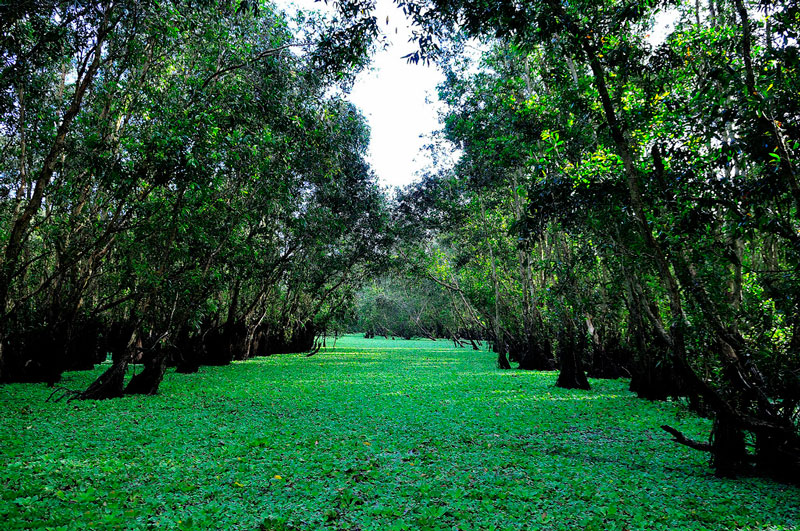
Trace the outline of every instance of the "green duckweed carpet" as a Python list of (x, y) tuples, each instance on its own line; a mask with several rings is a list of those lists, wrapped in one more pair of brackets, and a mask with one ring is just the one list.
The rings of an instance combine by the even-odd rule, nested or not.
[[(592, 391), (566, 391), (553, 387), (557, 374), (496, 370), (491, 352), (452, 348), (452, 342), (371, 340), (349, 336), (315, 356), (287, 355), (253, 360), (224, 367), (204, 367), (193, 376), (169, 372), (157, 397), (134, 397), (98, 402), (45, 402), (52, 390), (41, 384), (0, 385), (0, 529), (198, 529), (243, 530), (541, 529), (566, 530), (800, 529), (800, 489), (757, 478), (730, 480), (713, 477), (705, 455), (672, 443), (659, 426), (668, 423), (699, 439), (707, 437), (709, 421), (695, 417), (678, 403), (648, 403), (627, 392), (627, 381), (592, 381)], [(85, 387), (102, 368), (90, 373), (67, 373), (62, 384), (75, 390)]]

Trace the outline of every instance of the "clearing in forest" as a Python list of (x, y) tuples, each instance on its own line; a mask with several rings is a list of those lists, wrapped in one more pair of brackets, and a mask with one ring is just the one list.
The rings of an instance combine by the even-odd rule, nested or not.
[[(366, 339), (350, 336), (312, 358), (286, 354), (219, 367), (204, 367), (195, 375), (168, 374), (159, 395), (97, 402), (44, 402), (51, 391), (43, 385), (15, 384), (0, 386), (0, 519), (3, 529), (376, 529), (649, 529), (800, 529), (799, 489), (760, 479), (723, 480), (713, 477), (704, 455), (673, 443), (657, 426), (669, 423), (698, 438), (706, 437), (709, 426), (676, 403), (648, 403), (627, 392), (627, 381), (592, 381), (592, 391), (568, 391), (554, 388), (556, 374), (496, 370), (493, 353), (452, 348), (448, 342)], [(67, 373), (63, 385), (81, 389), (103, 368), (90, 373)]]

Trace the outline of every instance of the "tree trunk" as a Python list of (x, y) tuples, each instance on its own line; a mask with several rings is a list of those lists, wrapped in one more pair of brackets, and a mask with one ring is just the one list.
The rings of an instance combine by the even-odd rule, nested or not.
[(165, 374), (167, 365), (167, 352), (161, 348), (156, 346), (144, 355), (144, 368), (140, 373), (133, 376), (124, 391), (125, 394), (154, 395), (156, 394)]
[(494, 349), (497, 354), (497, 366), (501, 369), (507, 370), (511, 368), (507, 355), (503, 332), (500, 322), (500, 315), (499, 306), (500, 302), (499, 285), (497, 277), (497, 271), (494, 253), (486, 231), (487, 220), (483, 200), (480, 204), (484, 227), (484, 241), (490, 256), (491, 271), (494, 294), (494, 317), (493, 321), (494, 337)]
[(582, 358), (585, 350), (586, 342), (582, 335), (576, 339), (576, 332), (574, 327), (570, 326), (566, 329), (559, 332), (558, 343), (558, 357), (560, 366), (560, 370), (556, 385), (558, 387), (568, 389), (578, 389), (589, 390), (590, 386), (582, 366)]
[(127, 358), (116, 362), (115, 362), (82, 393), (77, 398), (83, 400), (94, 400), (116, 398), (123, 396), (124, 380), (128, 366)]
[(549, 340), (539, 342), (536, 338), (530, 337), (526, 339), (525, 349), (520, 359), (519, 368), (524, 370), (541, 371), (546, 371), (553, 370), (555, 366), (552, 351), (552, 346)]
[(126, 323), (120, 325), (114, 334), (110, 345), (112, 352), (113, 365), (99, 377), (83, 392), (76, 398), (85, 400), (106, 399), (122, 397), (124, 388), (124, 381), (129, 364), (140, 354), (138, 345), (140, 345), (138, 335), (133, 325)]
[(725, 416), (717, 415), (715, 419), (712, 431), (712, 462), (716, 475), (722, 477), (735, 477), (745, 470), (748, 463), (748, 457), (745, 445), (744, 435), (740, 427)]

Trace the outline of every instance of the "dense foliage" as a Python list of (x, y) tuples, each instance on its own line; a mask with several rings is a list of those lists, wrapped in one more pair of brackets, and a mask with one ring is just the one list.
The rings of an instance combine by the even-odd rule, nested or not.
[(311, 349), (316, 331), (343, 311), (355, 288), (381, 260), (387, 218), (385, 202), (364, 159), (369, 132), (359, 112), (335, 91), (343, 67), (354, 73), (366, 50), (340, 40), (335, 25), (314, 32), (311, 18), (302, 41), (290, 34), (285, 18), (270, 7), (223, 1), (175, 2), (43, 2), (4, 9), (0, 90), (4, 143), (0, 160), (2, 248), (0, 285), (0, 381), (56, 381), (64, 369), (90, 368), (110, 351), (116, 364), (82, 396), (91, 398), (121, 395), (128, 363), (143, 363), (146, 369), (127, 385), (126, 392), (154, 394), (169, 363), (191, 373), (201, 364), (222, 364), (256, 355)]

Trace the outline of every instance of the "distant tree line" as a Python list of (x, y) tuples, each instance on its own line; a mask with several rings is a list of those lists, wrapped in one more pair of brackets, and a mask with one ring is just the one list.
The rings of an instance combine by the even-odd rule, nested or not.
[(351, 319), (345, 322), (347, 330), (364, 333), (366, 339), (378, 336), (407, 339), (423, 338), (435, 341), (441, 339), (453, 342), (455, 346), (469, 346), (478, 351), (480, 341), (486, 337), (485, 328), (482, 322), (473, 318), (474, 308), (457, 294), (440, 286), (423, 275), (418, 275), (402, 269), (390, 275), (386, 274), (369, 282), (357, 294)]

